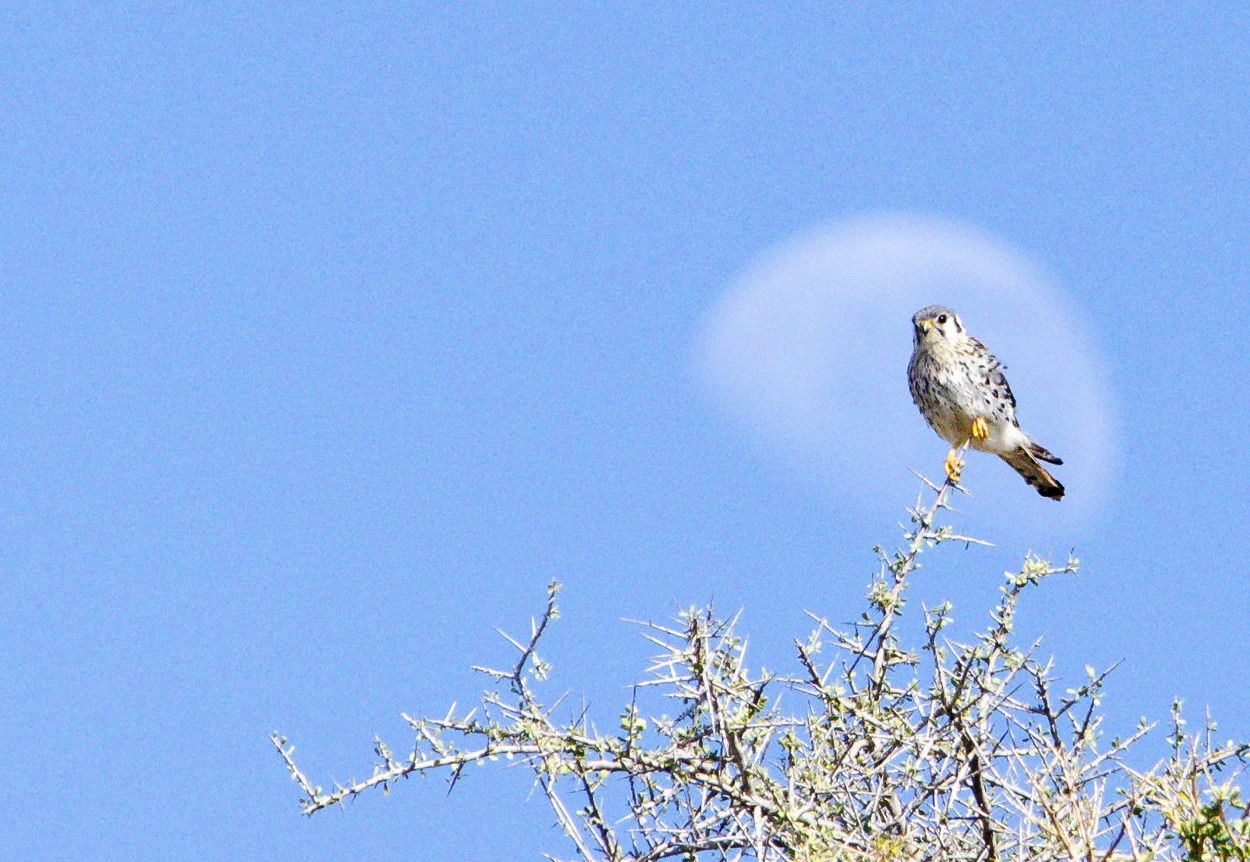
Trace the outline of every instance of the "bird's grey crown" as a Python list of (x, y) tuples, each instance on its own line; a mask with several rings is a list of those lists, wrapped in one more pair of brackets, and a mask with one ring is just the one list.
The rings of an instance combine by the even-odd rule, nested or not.
[(918, 325), (922, 320), (935, 318), (943, 313), (953, 317), (957, 316), (955, 311), (948, 307), (940, 305), (931, 305), (915, 313), (912, 318), (913, 325)]

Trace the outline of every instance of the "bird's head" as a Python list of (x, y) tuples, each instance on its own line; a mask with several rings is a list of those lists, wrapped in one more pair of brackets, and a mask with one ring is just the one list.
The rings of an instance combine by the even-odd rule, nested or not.
[(936, 305), (919, 310), (912, 318), (916, 346), (935, 345), (943, 342), (947, 343), (964, 332), (961, 322), (955, 312), (948, 307)]

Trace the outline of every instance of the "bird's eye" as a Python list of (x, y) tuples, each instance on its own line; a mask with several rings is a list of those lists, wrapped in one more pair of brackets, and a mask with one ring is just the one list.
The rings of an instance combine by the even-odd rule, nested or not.
[(938, 316), (937, 321), (939, 325), (945, 324), (947, 321), (947, 314), (942, 314)]

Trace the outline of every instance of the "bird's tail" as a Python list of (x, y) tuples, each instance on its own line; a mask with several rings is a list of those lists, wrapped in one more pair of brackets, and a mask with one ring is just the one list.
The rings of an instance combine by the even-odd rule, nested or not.
[(1037, 459), (1057, 465), (1062, 465), (1063, 461), (1054, 455), (1044, 447), (1034, 441), (1030, 440), (1028, 447), (1030, 454)]
[(1060, 501), (1065, 491), (1064, 486), (1060, 483), (1039, 463), (1039, 458), (1058, 465), (1062, 462), (1042, 446), (1031, 442), (1027, 447), (1023, 446), (1001, 457), (1044, 497)]

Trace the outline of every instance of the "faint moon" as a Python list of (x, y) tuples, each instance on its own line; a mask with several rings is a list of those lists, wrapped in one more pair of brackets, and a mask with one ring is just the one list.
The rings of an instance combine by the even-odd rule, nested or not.
[(969, 332), (987, 344), (1003, 362), (1017, 399), (1020, 426), (1066, 462), (1054, 471), (1069, 491), (1062, 503), (1043, 500), (998, 458), (978, 453), (971, 454), (964, 481), (978, 496), (963, 507), (1027, 507), (1062, 520), (1086, 516), (1106, 503), (1114, 470), (1114, 422), (1108, 385), (1089, 327), (1062, 290), (1017, 248), (970, 227), (933, 217), (892, 214), (847, 219), (796, 235), (755, 259), (730, 285), (702, 325), (695, 342), (695, 367), (709, 390), (737, 417), (785, 452), (800, 471), (834, 487), (849, 506), (862, 497), (876, 508), (883, 500), (895, 509), (920, 484), (906, 469), (939, 478), (947, 446), (928, 427), (910, 400), (905, 373), (912, 346), (910, 316), (925, 305), (942, 304), (956, 308)]

